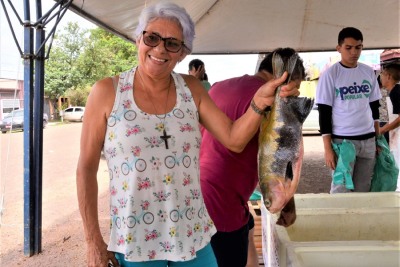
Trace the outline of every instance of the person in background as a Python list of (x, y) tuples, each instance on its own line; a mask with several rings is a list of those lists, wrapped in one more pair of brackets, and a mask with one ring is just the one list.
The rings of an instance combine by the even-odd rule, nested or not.
[[(249, 210), (248, 201), (258, 183), (257, 155), (258, 151), (258, 132), (250, 141), (239, 154), (226, 148), (209, 130), (205, 129), (202, 133), (202, 142), (200, 152), (200, 169), (201, 187), (207, 209), (217, 229), (217, 233), (212, 237), (211, 242), (219, 267), (231, 267), (258, 266), (257, 252), (253, 242), (254, 228), (254, 219)], [(219, 108), (232, 120), (238, 119), (248, 110), (251, 105), (254, 93), (258, 91), (259, 87), (273, 80), (272, 57), (274, 52), (289, 57), (297, 52), (290, 48), (280, 48), (267, 55), (260, 65), (258, 71), (255, 75), (245, 75), (214, 83), (210, 90), (209, 94)], [(296, 87), (300, 87), (301, 80), (295, 80)], [(303, 71), (303, 79), (305, 76), (304, 66)]]
[[(200, 186), (199, 153), (201, 142), (200, 123), (229, 149), (239, 154), (258, 130), (262, 118), (256, 110), (262, 110), (273, 104), (275, 89), (287, 79), (287, 73), (259, 87), (253, 95), (254, 106), (248, 109), (239, 120), (233, 121), (218, 108), (195, 76), (173, 73), (174, 66), (192, 52), (195, 33), (194, 23), (184, 8), (168, 2), (159, 2), (142, 10), (135, 33), (137, 50), (138, 66), (117, 76), (102, 79), (94, 84), (87, 101), (80, 143), (80, 152), (77, 169), (77, 194), (87, 247), (87, 266), (106, 267), (111, 261), (114, 266), (142, 267), (147, 266), (173, 266), (177, 267), (218, 266), (210, 242), (216, 230), (205, 206)], [(102, 150), (107, 162), (110, 179), (110, 236), (108, 246), (104, 240), (99, 226), (98, 209), (98, 191), (97, 174)], [(281, 92), (282, 97), (299, 93), (295, 83), (288, 83)]]
[(207, 73), (204, 73), (203, 79), (202, 83), (204, 87), (205, 87), (207, 91), (211, 88), (211, 85), (208, 80), (208, 76)]
[(356, 156), (355, 161), (350, 163), (351, 169), (351, 176), (354, 186), (354, 190), (349, 189), (343, 184), (336, 184), (332, 181), (330, 193), (341, 193), (353, 191), (358, 192), (369, 192), (375, 162), (376, 150), (375, 138), (379, 135), (379, 101), (381, 94), (374, 71), (368, 66), (358, 62), (363, 46), (363, 37), (361, 31), (352, 27), (346, 27), (339, 32), (337, 50), (341, 55), (341, 60), (333, 65), (322, 74), (317, 85), (316, 97), (319, 113), (319, 120), (324, 146), (326, 166), (334, 172), (337, 162), (337, 157), (334, 151), (332, 143), (340, 144), (346, 140), (354, 144)]
[(209, 82), (208, 81), (208, 77), (206, 73), (204, 62), (199, 59), (194, 59), (189, 62), (189, 74), (199, 79), (201, 82), (203, 86), (207, 91), (209, 90), (211, 86)]
[[(382, 76), (378, 75), (377, 79), (379, 87), (381, 91), (382, 98), (379, 101), (380, 106), (379, 109), (379, 117), (380, 121), (379, 126), (382, 127), (386, 124), (388, 123), (389, 119), (387, 101), (388, 93), (386, 88), (383, 87), (381, 81), (381, 77)], [(387, 132), (383, 134), (385, 135), (384, 136), (388, 144), (389, 144), (389, 133)]]
[[(382, 84), (382, 86), (388, 90), (390, 100), (392, 104), (391, 112), (389, 112), (389, 123), (385, 125), (379, 129), (380, 134), (389, 133), (389, 144), (391, 153), (393, 153), (397, 166), (400, 166), (400, 83), (400, 64), (389, 64), (384, 66), (382, 71), (380, 75)], [(400, 193), (400, 173), (397, 180), (397, 186), (396, 191)]]

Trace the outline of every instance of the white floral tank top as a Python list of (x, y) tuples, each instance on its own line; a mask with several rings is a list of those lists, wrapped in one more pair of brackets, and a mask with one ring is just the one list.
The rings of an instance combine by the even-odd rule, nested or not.
[(199, 158), (199, 151), (201, 139), (198, 112), (190, 91), (180, 74), (172, 73), (177, 92), (176, 104), (172, 111), (166, 114), (165, 121), (165, 129), (169, 137), (166, 142), (161, 137), (163, 133), (162, 123), (164, 115), (154, 115), (143, 112), (136, 105), (133, 96), (134, 75), (136, 68), (126, 72), (121, 74), (116, 91), (116, 99), (108, 121), (103, 152), (107, 160), (110, 177), (110, 196), (111, 234), (108, 249), (125, 255), (125, 260), (132, 261), (165, 260), (176, 261), (190, 260), (196, 257), (196, 252), (208, 244), (216, 229), (206, 210), (200, 187)]

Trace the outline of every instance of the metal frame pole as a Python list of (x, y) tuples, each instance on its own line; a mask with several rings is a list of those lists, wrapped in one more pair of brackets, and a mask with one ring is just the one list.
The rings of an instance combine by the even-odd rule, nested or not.
[[(24, 158), (23, 162), (24, 170), (24, 254), (30, 256), (40, 253), (42, 249), (42, 178), (43, 148), (43, 115), (44, 93), (44, 83), (45, 61), (48, 57), (55, 32), (58, 25), (67, 10), (71, 5), (73, 0), (57, 0), (52, 8), (43, 17), (41, 0), (36, 0), (36, 8), (37, 22), (32, 24), (30, 16), (30, 0), (23, 0), (24, 20), (21, 19), (12, 2), (8, 0), (8, 3), (18, 19), (20, 24), (24, 26), (24, 46), (22, 51), (17, 39), (5, 4), (5, 0), (0, 0), (1, 6), (4, 10), (5, 15), (9, 24), (12, 35), (19, 51), (24, 61), (24, 142)], [(50, 32), (49, 37), (45, 38), (45, 33), (44, 28), (51, 19), (56, 19), (55, 24)], [(46, 56), (45, 46), (46, 40), (50, 40), (48, 53)], [(36, 34), (36, 51), (33, 50), (35, 32)], [(58, 7), (60, 9), (52, 16), (52, 12)]]
[[(33, 116), (34, 126), (33, 139), (34, 155), (35, 199), (35, 205), (34, 236), (35, 234), (34, 243), (34, 251), (36, 255), (42, 251), (42, 183), (42, 171), (43, 149), (43, 115), (44, 93), (44, 75), (45, 63), (44, 61), (45, 49), (40, 49), (44, 43), (45, 37), (44, 25), (40, 23), (36, 27), (36, 49), (37, 53), (35, 56), (35, 77), (34, 104), (34, 109)], [(38, 21), (42, 16), (41, 0), (37, 0), (36, 12)]]
[(33, 89), (33, 75), (34, 71), (33, 52), (33, 30), (31, 26), (30, 15), (30, 7), (29, 0), (24, 0), (24, 57), (23, 55), (24, 63), (24, 254), (31, 256), (36, 252), (33, 250), (35, 238), (34, 223), (35, 197), (33, 187), (35, 179), (33, 169), (34, 169), (33, 158)]

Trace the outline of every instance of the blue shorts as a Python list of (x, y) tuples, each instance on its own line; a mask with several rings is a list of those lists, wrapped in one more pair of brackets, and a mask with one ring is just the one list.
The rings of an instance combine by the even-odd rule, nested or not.
[(196, 258), (192, 260), (175, 262), (163, 260), (157, 260), (142, 262), (130, 262), (125, 260), (123, 254), (119, 253), (114, 253), (121, 267), (180, 267), (205, 267), (203, 266), (212, 267), (218, 267), (217, 262), (211, 246), (209, 243), (208, 245), (203, 248), (196, 253)]

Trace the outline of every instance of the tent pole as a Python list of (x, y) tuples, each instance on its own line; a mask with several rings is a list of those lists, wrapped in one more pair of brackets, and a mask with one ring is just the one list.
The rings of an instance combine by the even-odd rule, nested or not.
[[(44, 93), (44, 80), (45, 48), (40, 49), (45, 39), (44, 25), (41, 23), (36, 26), (36, 49), (37, 53), (35, 56), (35, 78), (34, 103), (34, 111), (33, 115), (34, 127), (33, 138), (34, 142), (33, 146), (34, 150), (34, 172), (35, 182), (34, 186), (35, 190), (35, 210), (34, 230), (35, 234), (34, 243), (34, 251), (36, 255), (42, 251), (42, 183), (42, 172), (43, 150), (43, 115)], [(37, 16), (37, 22), (42, 16), (41, 0), (36, 0), (37, 5), (36, 10)]]
[[(8, 1), (9, 5), (24, 28), (24, 47), (21, 49), (15, 34), (4, 0), (0, 0), (1, 6), (4, 10), (12, 34), (17, 47), (24, 61), (24, 131), (23, 135), (24, 158), (23, 162), (24, 172), (24, 254), (28, 256), (39, 254), (42, 250), (42, 190), (43, 136), (43, 122), (44, 88), (45, 60), (48, 56), (46, 53), (45, 44), (49, 38), (50, 40), (49, 48), (47, 52), (49, 53), (55, 32), (58, 25), (73, 0), (57, 1), (52, 8), (42, 17), (42, 5), (41, 0), (36, 0), (36, 8), (37, 22), (32, 24), (30, 16), (30, 0), (23, 0), (24, 21), (21, 20), (12, 2)], [(48, 39), (45, 38), (45, 34), (44, 27), (54, 18), (56, 18), (54, 26), (49, 35)], [(36, 37), (36, 51), (33, 50), (35, 35)], [(59, 9), (54, 16), (50, 14), (57, 8)]]
[(35, 178), (34, 176), (33, 151), (33, 89), (33, 75), (34, 71), (33, 52), (33, 30), (31, 26), (30, 15), (30, 7), (29, 0), (24, 0), (24, 20), (23, 24), (24, 28), (24, 51), (23, 55), (24, 63), (24, 131), (24, 139), (24, 255), (32, 256), (35, 252), (34, 247), (35, 234), (33, 224), (34, 226), (35, 197), (34, 182)]

